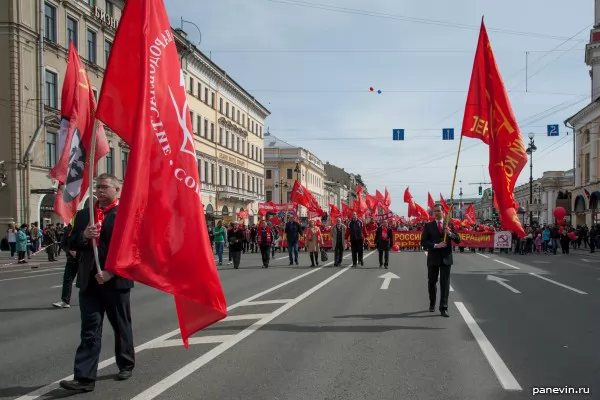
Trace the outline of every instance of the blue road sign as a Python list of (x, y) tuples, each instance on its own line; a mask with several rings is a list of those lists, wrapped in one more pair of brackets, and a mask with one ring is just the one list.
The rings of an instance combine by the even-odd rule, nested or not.
[(454, 128), (444, 128), (443, 131), (443, 140), (454, 140)]
[(559, 125), (557, 124), (553, 125), (547, 125), (547, 135), (550, 136), (559, 136)]
[(404, 129), (393, 129), (393, 140), (404, 140)]

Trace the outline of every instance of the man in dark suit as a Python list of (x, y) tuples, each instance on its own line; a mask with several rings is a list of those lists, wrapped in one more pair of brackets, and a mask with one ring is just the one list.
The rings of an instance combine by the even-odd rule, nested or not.
[[(118, 208), (119, 183), (116, 177), (110, 174), (100, 174), (96, 180), (96, 194), (98, 201), (95, 205), (94, 221), (90, 222), (89, 209), (78, 211), (69, 241), (70, 248), (77, 251), (78, 263), (77, 286), (79, 290), (79, 301), (81, 317), (81, 342), (76, 352), (74, 366), (74, 380), (60, 382), (60, 386), (68, 391), (89, 392), (94, 391), (101, 348), (103, 319), (105, 313), (114, 331), (115, 341), (115, 359), (119, 369), (118, 380), (125, 380), (131, 377), (135, 362), (130, 305), (130, 291), (133, 286), (133, 282), (103, 270), (105, 265)], [(97, 272), (96, 264), (91, 240), (97, 240), (101, 273)]]
[[(438, 279), (438, 274), (440, 281), (440, 300), (439, 309), (442, 316), (449, 317), (448, 311), (447, 313), (450, 282), (450, 270), (453, 263), (452, 250), (452, 241), (457, 244), (460, 243), (460, 237), (449, 227), (444, 224), (444, 212), (441, 204), (435, 204), (433, 211), (435, 220), (428, 223), (424, 226), (421, 238), (421, 244), (428, 252), (427, 256), (428, 278), (428, 287), (430, 303), (429, 312), (435, 311), (436, 297), (436, 286)], [(444, 242), (444, 233), (446, 237)]]

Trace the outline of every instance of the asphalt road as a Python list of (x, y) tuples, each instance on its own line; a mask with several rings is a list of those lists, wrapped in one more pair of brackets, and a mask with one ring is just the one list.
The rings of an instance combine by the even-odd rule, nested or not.
[[(307, 399), (467, 399), (600, 398), (600, 256), (580, 252), (566, 256), (527, 256), (456, 253), (452, 272), (449, 319), (428, 311), (425, 257), (424, 252), (404, 252), (391, 255), (390, 270), (378, 269), (377, 253), (365, 258), (365, 266), (356, 268), (327, 266), (319, 269), (308, 267), (308, 255), (301, 253), (300, 267), (292, 266), (278, 252), (270, 269), (262, 269), (259, 254), (244, 255), (239, 271), (225, 265), (219, 268), (229, 307), (229, 318), (195, 335), (189, 350), (183, 349), (178, 333), (174, 302), (170, 296), (137, 284), (132, 299), (137, 365), (132, 379), (122, 382), (114, 381), (113, 338), (109, 323), (105, 324), (100, 378), (93, 393), (70, 396), (74, 399)], [(51, 303), (60, 299), (61, 265), (54, 263), (33, 270), (27, 266), (0, 267), (0, 399), (63, 398), (66, 393), (51, 384), (72, 374), (73, 357), (78, 341), (80, 321), (75, 288), (71, 309), (53, 309)], [(570, 389), (582, 387), (591, 390), (589, 395), (532, 394), (540, 388)], [(399, 278), (379, 278), (390, 272)]]

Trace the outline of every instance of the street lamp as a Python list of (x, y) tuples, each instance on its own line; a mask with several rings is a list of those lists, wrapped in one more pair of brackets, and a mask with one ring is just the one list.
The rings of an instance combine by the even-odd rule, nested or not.
[(280, 203), (284, 203), (283, 198), (283, 188), (288, 188), (288, 184), (287, 181), (282, 178), (282, 179), (279, 180), (279, 182), (275, 183), (275, 187), (278, 188), (279, 188), (279, 192), (280, 196), (279, 199)]
[(530, 174), (529, 187), (530, 197), (529, 201), (530, 215), (530, 219), (529, 224), (533, 226), (533, 207), (532, 209), (533, 203), (533, 163), (532, 165), (533, 154), (537, 149), (534, 143), (534, 139), (535, 135), (532, 131), (528, 135), (530, 140), (529, 145), (526, 151), (526, 153), (530, 155)]

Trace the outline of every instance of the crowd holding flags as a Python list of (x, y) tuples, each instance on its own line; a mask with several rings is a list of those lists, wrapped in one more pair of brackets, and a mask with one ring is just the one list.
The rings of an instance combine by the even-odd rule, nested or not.
[[(105, 269), (122, 277), (137, 281), (174, 295), (183, 343), (187, 346), (189, 336), (227, 316), (226, 302), (209, 241), (201, 198), (201, 189), (188, 103), (181, 65), (163, 0), (127, 0), (106, 69), (98, 110), (87, 74), (74, 46), (70, 44), (68, 65), (62, 90), (59, 146), (60, 160), (49, 174), (59, 182), (61, 191), (56, 197), (54, 209), (66, 222), (74, 216), (89, 184), (88, 171), (110, 151), (102, 124), (111, 128), (131, 149), (127, 176), (124, 182), (113, 238), (119, 245), (110, 247)], [(513, 192), (516, 181), (527, 160), (527, 154), (482, 21), (466, 105), (461, 137), (478, 138), (489, 146), (489, 172), (502, 227), (524, 237), (524, 232), (517, 216)], [(329, 202), (330, 222), (339, 217), (350, 218), (355, 211), (362, 218), (386, 215), (398, 220), (405, 218), (390, 213), (391, 197), (386, 187), (383, 195), (378, 189), (372, 196), (358, 185), (354, 204), (341, 203), (341, 209)], [(291, 201), (307, 208), (310, 217), (323, 217), (325, 213), (312, 193), (297, 180), (292, 190)], [(407, 187), (403, 201), (408, 204), (408, 218), (431, 220), (428, 210), (416, 203)], [(465, 213), (465, 222), (476, 224), (475, 212), (471, 203)], [(440, 193), (440, 202), (448, 214), (451, 208)], [(432, 209), (436, 202), (428, 193), (427, 206)]]

